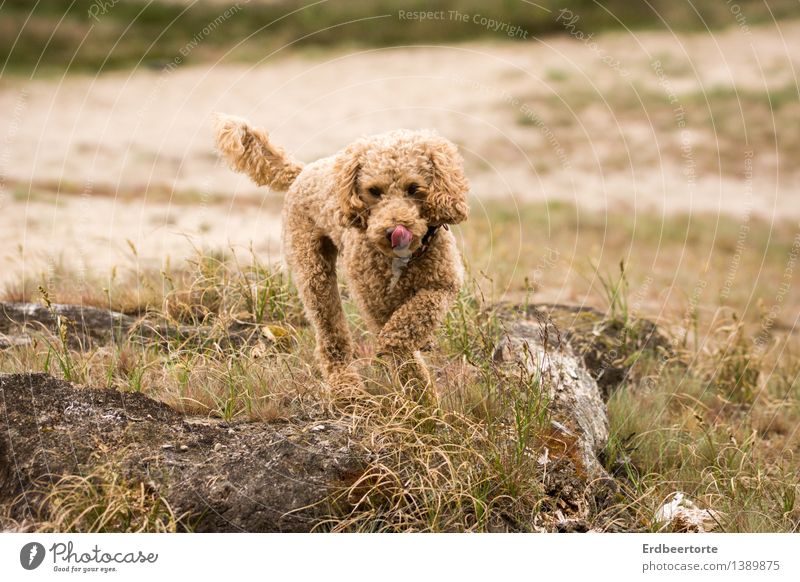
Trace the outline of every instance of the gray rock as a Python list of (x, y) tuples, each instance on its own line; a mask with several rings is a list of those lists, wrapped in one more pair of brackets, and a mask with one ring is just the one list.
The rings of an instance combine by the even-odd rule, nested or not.
[(5, 349), (13, 347), (23, 347), (32, 344), (32, 341), (30, 337), (26, 335), (8, 336), (4, 334), (0, 333), (0, 349)]
[(235, 348), (261, 338), (261, 327), (253, 322), (242, 322), (232, 321), (223, 329), (216, 329), (210, 326), (177, 325), (173, 322), (155, 320), (149, 317), (134, 317), (119, 312), (87, 306), (63, 304), (52, 304), (48, 306), (36, 303), (0, 302), (0, 349), (30, 343), (30, 334), (44, 330), (59, 336), (61, 326), (64, 331), (64, 337), (71, 347), (77, 349), (87, 349), (92, 346), (129, 341), (137, 341), (149, 343), (164, 343), (170, 340), (188, 341), (195, 345), (206, 342), (216, 342), (222, 346)]
[[(505, 334), (496, 349), (494, 357), (496, 362), (523, 365), (530, 373), (539, 377), (543, 387), (548, 390), (551, 427), (569, 443), (562, 455), (570, 459), (550, 458), (550, 462), (568, 460), (576, 464), (575, 475), (586, 475), (581, 480), (585, 486), (590, 483), (610, 478), (598, 460), (598, 455), (606, 445), (608, 438), (608, 421), (606, 409), (596, 381), (589, 373), (580, 357), (576, 356), (567, 342), (563, 341), (560, 332), (545, 314), (536, 312), (527, 315), (516, 312), (513, 316), (506, 316)], [(573, 447), (579, 453), (573, 458), (571, 454)]]
[(331, 494), (347, 488), (362, 473), (368, 453), (351, 442), (348, 427), (326, 420), (325, 431), (315, 430), (319, 422), (229, 424), (211, 419), (186, 419), (168, 407), (139, 394), (106, 389), (78, 388), (43, 374), (0, 375), (0, 504), (14, 503), (15, 519), (25, 518), (25, 498), (19, 495), (34, 488), (34, 484), (55, 475), (87, 473), (97, 460), (92, 455), (101, 447), (111, 452), (127, 479), (147, 484), (167, 500), (177, 515), (184, 515), (184, 524), (197, 531), (309, 531), (335, 510), (326, 503)]

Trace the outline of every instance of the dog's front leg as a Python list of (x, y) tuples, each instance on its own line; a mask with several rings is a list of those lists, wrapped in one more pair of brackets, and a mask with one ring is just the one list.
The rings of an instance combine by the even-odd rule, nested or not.
[(330, 239), (316, 234), (311, 226), (301, 218), (290, 217), (287, 222), (288, 226), (285, 240), (286, 258), (292, 269), (294, 279), (306, 313), (316, 332), (316, 357), (328, 384), (333, 389), (361, 389), (361, 380), (352, 368), (353, 348), (338, 289), (336, 269), (338, 251)]
[(447, 309), (455, 295), (455, 290), (437, 289), (423, 289), (416, 292), (391, 315), (378, 334), (377, 349), (379, 356), (389, 360), (397, 374), (400, 382), (419, 400), (435, 401), (436, 396), (428, 370), (419, 350), (430, 343), (436, 331), (444, 319)]

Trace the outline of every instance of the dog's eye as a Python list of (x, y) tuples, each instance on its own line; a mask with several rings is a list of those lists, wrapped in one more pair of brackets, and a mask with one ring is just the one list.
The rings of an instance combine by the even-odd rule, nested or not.
[(407, 190), (408, 195), (413, 196), (418, 193), (419, 187), (416, 183), (413, 183), (408, 186), (406, 190)]
[(374, 186), (368, 189), (369, 193), (374, 197), (380, 197), (382, 194), (382, 190), (380, 187)]

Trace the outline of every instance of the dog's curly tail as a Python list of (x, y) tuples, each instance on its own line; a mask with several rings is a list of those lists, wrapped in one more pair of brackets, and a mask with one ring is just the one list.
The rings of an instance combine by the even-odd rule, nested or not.
[(247, 120), (230, 115), (216, 114), (214, 118), (214, 129), (217, 148), (233, 169), (246, 174), (258, 185), (266, 186), (278, 191), (286, 191), (302, 171), (303, 164), (293, 159), (281, 148), (271, 143), (267, 132), (251, 126)]

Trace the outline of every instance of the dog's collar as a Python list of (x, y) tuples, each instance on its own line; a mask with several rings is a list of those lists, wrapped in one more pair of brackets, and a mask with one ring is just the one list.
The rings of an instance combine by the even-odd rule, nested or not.
[(440, 227), (449, 230), (447, 223), (442, 225), (429, 226), (425, 234), (422, 238), (420, 247), (412, 254), (404, 257), (394, 257), (392, 261), (392, 277), (389, 289), (391, 289), (395, 287), (408, 263), (424, 254), (432, 241)]
[(413, 259), (417, 258), (424, 254), (428, 248), (432, 240), (435, 236), (440, 228), (444, 228), (445, 230), (449, 230), (448, 224), (443, 224), (441, 225), (429, 226), (425, 234), (422, 238), (420, 247), (412, 254), (410, 258)]

